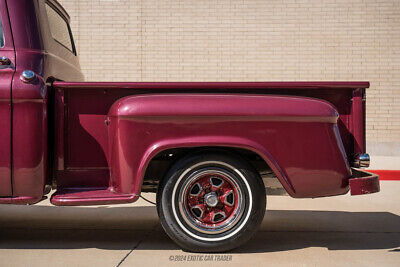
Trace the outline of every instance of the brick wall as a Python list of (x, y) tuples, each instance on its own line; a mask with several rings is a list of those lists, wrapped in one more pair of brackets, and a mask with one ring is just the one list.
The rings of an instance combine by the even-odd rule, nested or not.
[(206, 1), (192, 0), (59, 0), (71, 16), (73, 30), (82, 67), (87, 80), (136, 81), (222, 81), (341, 80), (367, 80), (372, 83), (367, 95), (367, 130), (368, 150), (377, 155), (400, 155), (400, 0), (210, 0)]

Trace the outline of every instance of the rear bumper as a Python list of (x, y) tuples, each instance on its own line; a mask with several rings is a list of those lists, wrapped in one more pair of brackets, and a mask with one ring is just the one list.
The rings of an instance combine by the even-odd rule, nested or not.
[(375, 193), (380, 191), (379, 176), (375, 174), (369, 172), (354, 168), (352, 168), (352, 176), (349, 180), (350, 191), (351, 195), (358, 195)]

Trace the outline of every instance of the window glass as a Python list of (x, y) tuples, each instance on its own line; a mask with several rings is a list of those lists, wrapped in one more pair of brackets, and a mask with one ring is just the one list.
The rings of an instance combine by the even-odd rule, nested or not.
[(4, 36), (3, 27), (0, 19), (0, 47), (4, 47)]
[(68, 24), (60, 14), (50, 6), (46, 3), (46, 10), (51, 33), (53, 38), (72, 52), (74, 52), (73, 48), (72, 39), (69, 29)]

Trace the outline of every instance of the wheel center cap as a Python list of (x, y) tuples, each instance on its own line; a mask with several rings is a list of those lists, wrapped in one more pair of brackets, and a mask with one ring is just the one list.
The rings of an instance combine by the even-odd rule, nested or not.
[(204, 200), (206, 204), (210, 207), (215, 207), (218, 203), (218, 198), (216, 193), (214, 192), (209, 192), (211, 193), (207, 193), (204, 197)]

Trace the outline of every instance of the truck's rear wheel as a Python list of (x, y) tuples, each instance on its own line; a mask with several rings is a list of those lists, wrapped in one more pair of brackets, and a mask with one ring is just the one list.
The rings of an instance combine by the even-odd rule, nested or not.
[(247, 163), (237, 158), (218, 153), (199, 154), (188, 157), (176, 163), (171, 169), (163, 180), (159, 188), (157, 198), (157, 207), (162, 226), (168, 235), (179, 245), (186, 250), (200, 252), (220, 252), (227, 251), (239, 246), (248, 240), (257, 230), (264, 216), (266, 202), (264, 185), (258, 173)]

